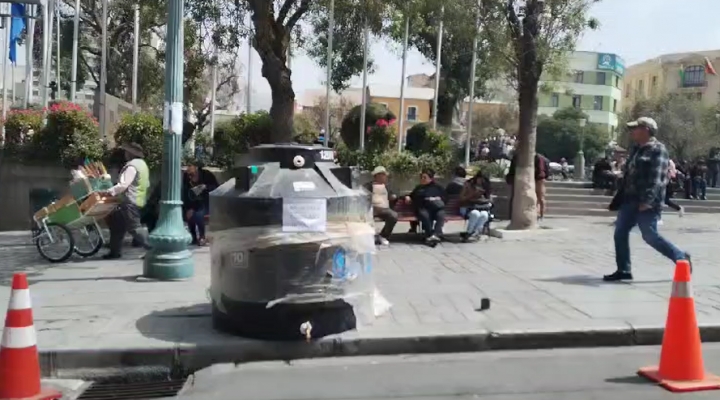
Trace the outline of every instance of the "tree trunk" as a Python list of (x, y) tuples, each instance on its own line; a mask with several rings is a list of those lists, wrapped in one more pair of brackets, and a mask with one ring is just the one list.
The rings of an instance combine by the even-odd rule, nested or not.
[(453, 96), (448, 93), (442, 93), (442, 91), (438, 97), (437, 123), (440, 126), (452, 127), (454, 114), (458, 99), (456, 96)]
[(534, 160), (536, 144), (536, 136), (538, 101), (537, 96), (538, 84), (536, 79), (527, 79), (529, 74), (520, 74), (521, 78), (519, 90), (519, 129), (515, 152), (517, 159), (513, 189), (512, 219), (507, 229), (519, 230), (534, 229), (537, 225), (537, 198), (535, 189), (534, 170)]
[(278, 25), (271, 18), (263, 19), (257, 16), (253, 16), (256, 28), (256, 33), (253, 45), (262, 60), (262, 76), (268, 81), (272, 95), (272, 105), (270, 111), (270, 116), (273, 124), (271, 138), (272, 143), (286, 143), (292, 141), (293, 133), (293, 118), (295, 103), (295, 94), (292, 86), (291, 71), (287, 66), (287, 56), (290, 37), (285, 27)]

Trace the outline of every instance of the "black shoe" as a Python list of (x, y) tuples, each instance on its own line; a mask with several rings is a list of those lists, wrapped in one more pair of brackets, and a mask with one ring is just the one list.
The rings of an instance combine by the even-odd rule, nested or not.
[(607, 282), (611, 282), (629, 280), (633, 280), (633, 275), (629, 272), (617, 271), (609, 275), (605, 275), (603, 276), (603, 280)]
[(117, 254), (109, 253), (104, 255), (101, 257), (105, 260), (109, 260), (120, 259), (122, 256), (119, 254)]
[(460, 235), (462, 242), (466, 243), (467, 242), (468, 242), (470, 235), (466, 232), (461, 232)]

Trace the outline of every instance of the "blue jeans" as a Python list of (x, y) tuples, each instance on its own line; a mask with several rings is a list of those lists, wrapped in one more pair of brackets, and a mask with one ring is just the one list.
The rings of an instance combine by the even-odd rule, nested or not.
[(473, 209), (468, 212), (468, 208), (462, 206), (459, 211), (461, 215), (465, 216), (468, 220), (466, 233), (471, 234), (477, 234), (482, 233), (482, 229), (488, 221), (490, 217), (488, 211), (482, 211)]
[(706, 194), (707, 182), (702, 178), (697, 177), (693, 179), (692, 188), (692, 192), (694, 197), (699, 198), (706, 198)]
[(674, 262), (687, 258), (687, 254), (676, 247), (660, 235), (657, 229), (657, 223), (660, 218), (660, 211), (652, 209), (644, 211), (640, 211), (637, 203), (624, 203), (619, 210), (615, 226), (614, 238), (616, 258), (616, 262), (618, 271), (627, 272), (631, 272), (631, 265), (629, 239), (629, 233), (636, 224), (640, 230), (643, 240), (657, 251)]
[(197, 242), (199, 238), (205, 238), (205, 217), (207, 213), (205, 209), (201, 209), (197, 210), (194, 210), (191, 216), (187, 222), (189, 231), (193, 242)]

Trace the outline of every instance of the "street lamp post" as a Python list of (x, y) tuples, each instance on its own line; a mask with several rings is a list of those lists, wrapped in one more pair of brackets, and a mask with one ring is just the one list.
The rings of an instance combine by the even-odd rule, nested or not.
[(577, 154), (574, 169), (575, 167), (575, 176), (576, 180), (581, 181), (585, 181), (585, 163), (584, 150), (585, 132), (584, 132), (587, 121), (584, 117), (578, 120), (578, 124), (580, 128), (579, 143), (579, 149)]
[(191, 252), (186, 248), (191, 239), (183, 224), (181, 193), (181, 171), (183, 112), (183, 82), (184, 52), (183, 29), (184, 2), (171, 0), (168, 4), (168, 22), (167, 26), (164, 122), (164, 156), (162, 162), (162, 193), (158, 226), (150, 235), (149, 241), (152, 248), (147, 254), (144, 264), (144, 277), (161, 280), (176, 280), (192, 277), (194, 273), (194, 265)]

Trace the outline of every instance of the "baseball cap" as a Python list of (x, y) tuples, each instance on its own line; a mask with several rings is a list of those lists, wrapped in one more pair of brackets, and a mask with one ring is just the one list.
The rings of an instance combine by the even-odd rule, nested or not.
[(641, 117), (636, 120), (627, 123), (627, 127), (632, 128), (640, 126), (645, 127), (649, 129), (652, 134), (657, 133), (658, 126), (655, 120), (651, 118), (647, 117)]
[(388, 173), (385, 167), (381, 166), (377, 166), (372, 172), (373, 177), (374, 176), (378, 174), (388, 174)]

